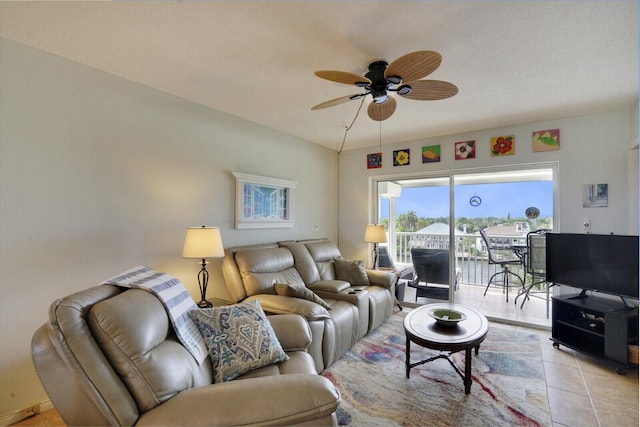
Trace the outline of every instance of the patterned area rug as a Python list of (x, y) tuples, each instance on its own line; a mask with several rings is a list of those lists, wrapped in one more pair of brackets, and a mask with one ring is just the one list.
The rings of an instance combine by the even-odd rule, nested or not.
[[(479, 356), (473, 356), (472, 369), (473, 384), (469, 395), (465, 395), (463, 381), (446, 359), (440, 359), (412, 368), (409, 380), (405, 374), (405, 336), (402, 322), (407, 312), (395, 314), (375, 331), (364, 338), (345, 355), (322, 374), (336, 384), (342, 395), (343, 401), (338, 412), (339, 425), (360, 426), (544, 426), (551, 425), (539, 336), (491, 325), (487, 337), (480, 347)], [(437, 354), (435, 350), (429, 350), (412, 343), (411, 360), (415, 362)], [(454, 362), (464, 373), (464, 351), (451, 356)]]

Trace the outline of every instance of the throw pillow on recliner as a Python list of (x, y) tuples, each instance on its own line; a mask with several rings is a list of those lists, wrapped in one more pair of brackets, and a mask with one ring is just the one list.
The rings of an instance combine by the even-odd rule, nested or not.
[(274, 283), (274, 289), (277, 294), (282, 296), (286, 296), (300, 298), (316, 303), (328, 310), (331, 310), (331, 306), (325, 301), (308, 288), (302, 286), (298, 286), (287, 284)]
[(347, 281), (353, 286), (369, 285), (369, 280), (365, 270), (364, 263), (362, 260), (347, 260), (337, 256), (334, 260), (335, 271), (337, 279)]
[(226, 306), (192, 310), (188, 314), (193, 319), (203, 336), (210, 353), (215, 383), (226, 382), (252, 370), (275, 363), (290, 359), (282, 348), (277, 337), (258, 300), (253, 300), (248, 302)]

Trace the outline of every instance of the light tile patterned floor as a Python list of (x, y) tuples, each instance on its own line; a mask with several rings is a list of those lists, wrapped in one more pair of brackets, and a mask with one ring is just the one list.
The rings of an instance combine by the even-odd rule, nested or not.
[[(507, 302), (505, 296), (500, 289), (492, 288), (483, 297), (484, 287), (461, 285), (456, 295), (456, 302), (473, 307), (484, 314), (494, 322), (505, 323), (518, 330), (538, 333), (540, 335), (550, 409), (553, 426), (586, 427), (622, 427), (639, 425), (639, 387), (637, 367), (630, 368), (625, 375), (618, 374), (614, 366), (562, 346), (558, 349), (554, 348), (551, 341), (551, 320), (546, 318), (546, 300), (532, 298), (521, 308), (513, 303), (517, 292), (512, 291)], [(415, 290), (407, 287), (404, 300), (415, 302)], [(442, 301), (419, 298), (418, 303), (440, 302)], [(520, 326), (517, 322), (523, 322), (529, 326)]]

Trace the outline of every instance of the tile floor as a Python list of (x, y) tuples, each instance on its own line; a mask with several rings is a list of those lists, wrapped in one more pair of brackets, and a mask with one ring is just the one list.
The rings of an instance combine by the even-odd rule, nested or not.
[[(574, 427), (622, 427), (639, 425), (639, 384), (637, 367), (630, 368), (625, 375), (618, 374), (614, 366), (562, 346), (558, 349), (554, 348), (551, 341), (551, 320), (546, 318), (546, 303), (544, 299), (532, 298), (526, 302), (522, 309), (512, 301), (518, 293), (513, 291), (509, 296), (509, 302), (505, 302), (505, 296), (500, 289), (492, 288), (483, 297), (484, 287), (460, 285), (455, 302), (473, 307), (484, 314), (493, 322), (500, 323), (500, 327), (509, 327), (519, 330), (538, 333), (540, 337), (551, 418), (553, 427), (567, 426)], [(415, 290), (407, 287), (404, 301), (415, 302)], [(419, 298), (417, 303), (441, 302), (438, 300), (430, 300)]]
[[(505, 302), (504, 295), (499, 291), (491, 290), (483, 297), (484, 289), (467, 289), (461, 287), (457, 302), (476, 307), (495, 322), (500, 322), (501, 326), (540, 334), (552, 427), (622, 427), (639, 425), (639, 405), (638, 368), (630, 368), (625, 376), (618, 374), (614, 367), (561, 346), (560, 349), (555, 349), (550, 340), (550, 322), (546, 318), (545, 301), (533, 299), (527, 302), (522, 310), (514, 304), (511, 294), (509, 303)], [(53, 408), (12, 425), (17, 426), (64, 426), (64, 422)], [(414, 294), (407, 290), (404, 300), (414, 302)], [(517, 325), (513, 322), (526, 322), (529, 326)], [(425, 303), (430, 301), (421, 299), (417, 302)]]

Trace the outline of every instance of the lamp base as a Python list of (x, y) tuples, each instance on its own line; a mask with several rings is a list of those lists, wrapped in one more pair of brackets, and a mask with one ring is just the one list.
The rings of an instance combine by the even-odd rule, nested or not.
[(202, 300), (197, 304), (199, 308), (209, 308), (213, 307), (212, 303), (208, 301), (204, 300)]

